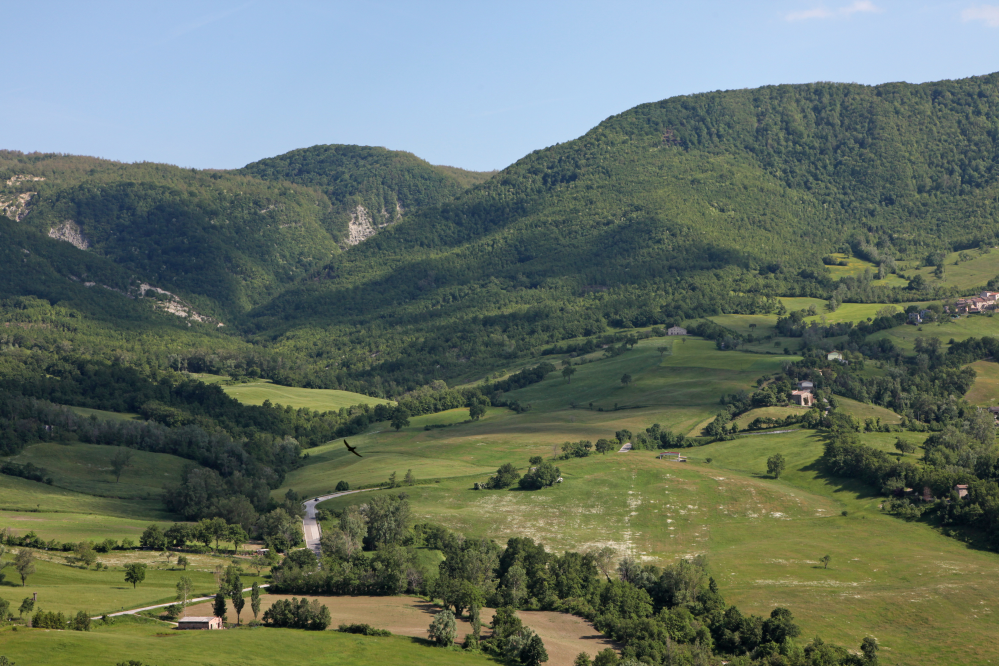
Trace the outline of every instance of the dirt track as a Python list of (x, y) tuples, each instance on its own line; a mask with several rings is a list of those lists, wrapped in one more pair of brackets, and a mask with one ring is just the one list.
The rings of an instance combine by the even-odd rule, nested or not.
[[(438, 608), (417, 597), (381, 597), (358, 596), (354, 597), (316, 597), (329, 608), (332, 617), (331, 630), (343, 623), (367, 623), (374, 627), (388, 630), (395, 634), (423, 638), (427, 638), (427, 630)], [(566, 614), (542, 611), (521, 611), (517, 613), (527, 625), (541, 636), (549, 655), (548, 666), (570, 666), (578, 653), (586, 651), (591, 657), (607, 647), (615, 647), (611, 641), (597, 632), (591, 624), (580, 618)], [(211, 604), (205, 603), (187, 608), (187, 616), (211, 615)], [(276, 599), (290, 599), (292, 595), (266, 595), (262, 597), (262, 614)], [(459, 642), (472, 630), (468, 621), (459, 620), (458, 637)], [(243, 623), (253, 618), (248, 602), (241, 615)], [(491, 621), (493, 610), (483, 609), (483, 624)], [(233, 622), (236, 616), (229, 603), (228, 619)]]

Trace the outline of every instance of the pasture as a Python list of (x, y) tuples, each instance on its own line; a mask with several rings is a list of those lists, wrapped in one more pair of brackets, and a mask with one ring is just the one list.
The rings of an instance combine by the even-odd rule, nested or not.
[(222, 631), (175, 631), (171, 625), (153, 620), (128, 618), (108, 627), (98, 625), (90, 632), (31, 630), (20, 628), (16, 633), (7, 628), (0, 630), (0, 653), (18, 664), (44, 664), (48, 666), (78, 666), (82, 664), (112, 665), (128, 659), (144, 663), (177, 666), (231, 665), (248, 666), (301, 666), (306, 663), (327, 666), (404, 666), (432, 663), (438, 666), (466, 666), (494, 664), (492, 660), (480, 654), (443, 650), (433, 647), (425, 640), (399, 636), (379, 638), (345, 634), (259, 627)]
[(375, 405), (380, 404), (388, 404), (392, 401), (372, 397), (346, 391), (323, 389), (307, 389), (277, 385), (266, 380), (222, 387), (225, 393), (245, 404), (260, 405), (266, 401), (284, 406), (290, 406), (297, 409), (306, 408), (316, 411), (335, 411), (361, 404)]
[[(194, 582), (196, 595), (214, 594), (217, 588), (213, 572), (214, 567), (220, 564), (224, 566), (232, 561), (228, 558), (199, 555), (187, 555), (192, 562), (186, 571), (175, 565), (175, 559), (168, 562), (163, 554), (143, 551), (117, 551), (98, 555), (98, 560), (110, 568), (97, 571), (68, 563), (66, 559), (70, 554), (57, 551), (35, 551), (38, 558), (35, 565), (36, 572), (28, 577), (24, 587), (13, 568), (5, 568), (6, 578), (0, 585), (0, 596), (11, 602), (12, 610), (16, 610), (23, 598), (38, 593), (38, 606), (48, 611), (70, 613), (84, 610), (94, 616), (130, 608), (174, 601), (176, 596), (176, 584), (180, 577), (186, 575)], [(124, 581), (124, 564), (143, 561), (147, 566), (146, 579), (134, 588)], [(242, 578), (247, 586), (264, 580), (246, 572)], [(12, 555), (6, 554), (3, 561), (9, 561)]]
[(14, 476), (0, 475), (0, 511), (6, 511), (81, 514), (99, 514), (113, 517), (152, 521), (163, 520), (170, 520), (174, 517), (164, 511), (162, 501), (158, 498), (125, 500), (116, 498), (100, 497), (64, 489), (38, 482), (30, 481)]
[[(455, 479), (407, 488), (415, 519), (441, 523), (466, 534), (504, 541), (511, 536), (531, 536), (557, 552), (611, 546), (620, 554), (660, 563), (695, 554), (705, 554), (727, 600), (748, 612), (767, 614), (776, 604), (791, 608), (807, 637), (816, 635), (854, 648), (868, 632), (877, 637), (888, 654), (903, 663), (950, 664), (962, 653), (972, 662), (985, 657), (999, 630), (979, 608), (990, 608), (999, 579), (999, 555), (976, 551), (922, 523), (909, 523), (879, 512), (880, 498), (858, 483), (825, 477), (814, 465), (822, 449), (821, 439), (809, 430), (785, 435), (755, 435), (688, 450), (690, 464), (659, 462), (652, 452), (613, 453), (558, 463), (566, 483), (538, 492), (471, 490), (469, 479)], [(766, 458), (779, 451), (788, 459), (788, 469), (778, 482), (766, 476)], [(505, 459), (526, 467), (526, 457), (539, 449), (511, 446)], [(895, 435), (861, 435), (880, 448), (890, 449)], [(331, 500), (322, 506), (333, 509), (364, 501), (364, 495)], [(817, 560), (827, 553), (834, 559), (829, 569), (822, 569)]]
[(46, 469), (53, 480), (53, 486), (94, 496), (128, 499), (159, 500), (165, 488), (181, 484), (182, 470), (193, 462), (172, 455), (133, 450), (130, 465), (117, 481), (111, 467), (111, 459), (118, 447), (77, 443), (42, 442), (28, 447), (21, 453), (8, 459), (14, 462), (23, 464), (30, 463)]
[(978, 250), (968, 250), (967, 253), (973, 257), (970, 261), (959, 261), (960, 252), (954, 252), (947, 255), (944, 261), (944, 275), (942, 280), (937, 279), (933, 274), (936, 267), (932, 266), (904, 268), (900, 270), (910, 277), (920, 274), (931, 284), (938, 284), (945, 287), (956, 287), (964, 291), (984, 288), (987, 282), (999, 275), (999, 253), (994, 250), (982, 255)]

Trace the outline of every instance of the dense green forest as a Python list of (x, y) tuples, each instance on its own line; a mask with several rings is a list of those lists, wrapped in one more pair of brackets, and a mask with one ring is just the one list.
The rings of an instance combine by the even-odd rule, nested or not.
[(486, 181), (492, 173), (467, 171), (451, 167), (434, 166), (409, 153), (368, 146), (323, 145), (297, 150), (249, 164), (238, 172), (270, 181), (290, 182), (313, 187), (323, 192), (334, 205), (334, 226), (343, 234), (352, 215), (356, 217), (358, 205), (362, 207), (372, 216), (374, 224), (379, 226), (397, 223), (407, 212), (417, 208), (436, 205), (452, 199), (468, 187)]
[[(125, 165), (89, 158), (4, 152), (0, 157), (4, 202), (34, 191), (4, 228), (4, 236), (24, 238), (30, 228), (46, 234), (72, 220), (90, 247), (84, 252), (32, 236), (36, 260), (8, 262), (5, 296), (32, 296), (91, 314), (108, 307), (70, 283), (77, 277), (134, 295), (144, 282), (175, 294), (181, 305), (206, 317), (195, 328), (226, 324), (213, 338), (240, 359), (233, 363), (283, 383), (397, 396), (437, 380), (470, 380), (568, 339), (603, 335), (615, 328), (669, 324), (718, 313), (774, 313), (777, 295), (832, 298), (837, 302), (928, 300), (961, 295), (918, 277), (906, 289), (882, 283), (900, 260), (919, 260), (942, 251), (993, 246), (998, 239), (999, 74), (954, 81), (871, 86), (823, 83), (688, 95), (637, 107), (606, 120), (579, 139), (536, 151), (494, 176), (433, 166), (408, 153), (356, 146), (315, 146), (253, 163), (236, 172), (199, 171), (152, 164)], [(359, 205), (398, 222), (343, 252), (346, 226)], [(871, 275), (835, 280), (821, 258), (838, 250), (869, 260), (878, 270)], [(174, 353), (180, 365), (202, 352), (188, 345)], [(139, 304), (122, 302), (121, 312), (149, 318)], [(175, 303), (170, 295), (145, 292), (154, 299)]]

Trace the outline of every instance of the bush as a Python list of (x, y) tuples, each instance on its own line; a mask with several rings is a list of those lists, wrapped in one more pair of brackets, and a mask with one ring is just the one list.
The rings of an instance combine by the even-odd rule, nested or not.
[(367, 624), (340, 624), (337, 630), (339, 632), (363, 635), (368, 636), (374, 636), (383, 637), (392, 635), (390, 631), (374, 628)]

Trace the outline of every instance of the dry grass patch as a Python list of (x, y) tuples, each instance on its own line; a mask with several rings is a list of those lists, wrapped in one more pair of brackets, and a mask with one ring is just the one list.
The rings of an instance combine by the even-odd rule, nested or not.
[[(339, 624), (362, 623), (390, 631), (394, 634), (426, 639), (428, 626), (440, 608), (419, 597), (403, 596), (308, 596), (317, 599), (329, 608), (332, 617), (331, 630), (335, 630)], [(608, 647), (617, 647), (612, 641), (595, 630), (591, 624), (581, 618), (567, 614), (545, 611), (518, 611), (525, 624), (533, 629), (543, 640), (549, 655), (549, 666), (570, 666), (578, 653), (587, 652), (591, 656)], [(211, 615), (212, 603), (203, 603), (188, 607), (186, 616)], [(265, 594), (261, 600), (261, 614), (279, 599), (291, 599), (293, 595)], [(458, 622), (458, 642), (463, 641), (465, 636), (471, 632), (471, 624), (461, 618)], [(483, 623), (491, 623), (493, 609), (482, 609)], [(253, 618), (248, 605), (241, 615), (243, 623)], [(236, 618), (231, 602), (227, 602), (227, 611), (230, 621)], [(488, 636), (488, 628), (483, 633)]]

